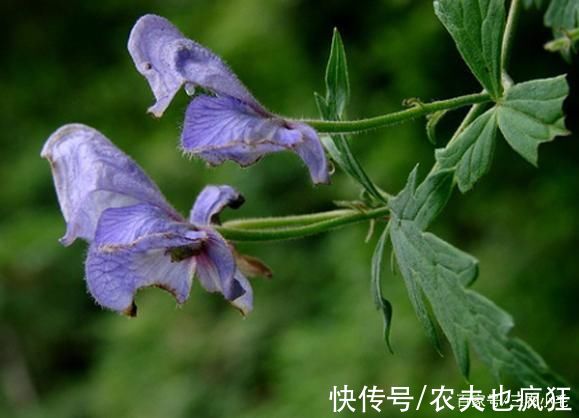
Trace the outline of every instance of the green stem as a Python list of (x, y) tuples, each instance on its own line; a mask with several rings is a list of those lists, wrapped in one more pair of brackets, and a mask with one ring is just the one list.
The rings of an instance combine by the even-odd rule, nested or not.
[(315, 223), (342, 216), (351, 214), (353, 210), (345, 209), (309, 214), (277, 217), (239, 219), (228, 221), (223, 224), (223, 227), (238, 229), (262, 229), (286, 227), (298, 225), (306, 225)]
[(520, 0), (512, 0), (510, 6), (504, 33), (502, 41), (502, 48), (501, 63), (503, 71), (507, 67), (511, 54), (516, 26), (517, 19), (521, 8), (521, 4)]
[[(389, 212), (389, 208), (383, 207), (382, 208), (374, 209), (363, 212), (354, 210), (334, 211), (313, 215), (321, 217), (325, 214), (334, 213), (333, 217), (328, 219), (313, 223), (304, 225), (261, 229), (253, 229), (231, 228), (230, 223), (225, 225), (216, 227), (217, 230), (225, 239), (233, 241), (256, 242), (286, 240), (300, 238), (324, 232), (355, 223), (367, 220), (374, 219), (386, 216)], [(335, 212), (341, 212), (343, 213), (335, 217)], [(278, 225), (282, 225), (281, 217)], [(276, 218), (269, 218), (269, 222)]]
[(352, 121), (302, 120), (321, 133), (355, 133), (388, 126), (396, 124), (443, 110), (448, 110), (479, 103), (489, 102), (492, 99), (488, 93), (479, 93), (461, 96), (450, 99), (425, 103), (419, 103), (408, 109), (370, 118)]

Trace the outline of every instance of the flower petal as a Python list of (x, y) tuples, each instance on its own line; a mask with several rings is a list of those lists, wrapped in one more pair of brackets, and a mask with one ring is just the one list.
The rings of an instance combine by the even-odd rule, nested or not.
[(226, 207), (230, 207), (234, 209), (238, 208), (244, 203), (244, 199), (242, 195), (230, 186), (224, 185), (218, 186), (213, 185), (206, 186), (198, 196), (191, 211), (189, 219), (191, 223), (199, 225), (206, 225), (212, 223), (218, 223), (216, 217)]
[(223, 294), (225, 298), (231, 302), (243, 312), (247, 312), (251, 309), (252, 297), (252, 291), (249, 284), (236, 268), (234, 256), (231, 249), (225, 240), (218, 234), (206, 228), (208, 238), (204, 244), (204, 248), (200, 254), (196, 256), (197, 266), (197, 275), (202, 286), (209, 292), (218, 292)]
[(115, 208), (110, 208), (103, 211), (98, 223), (95, 234), (94, 243), (98, 245), (131, 245), (143, 237), (153, 234), (163, 234), (178, 237), (182, 242), (172, 246), (188, 245), (190, 240), (199, 240), (205, 237), (205, 233), (194, 229), (192, 225), (182, 222), (177, 222), (163, 210), (155, 206), (147, 204), (138, 204), (130, 206)]
[(238, 269), (235, 274), (234, 279), (238, 284), (240, 290), (240, 294), (236, 298), (231, 301), (232, 305), (239, 309), (244, 316), (253, 310), (253, 292), (250, 284), (248, 280), (243, 276)]
[(210, 292), (221, 292), (227, 299), (233, 292), (233, 279), (236, 268), (234, 258), (227, 242), (218, 234), (206, 227), (207, 237), (202, 250), (196, 257), (198, 267), (197, 272), (200, 282), (205, 289)]
[(180, 304), (185, 302), (189, 295), (195, 268), (195, 258), (191, 257), (178, 261), (173, 261), (166, 250), (169, 238), (165, 235), (159, 234), (149, 236), (139, 241), (135, 245), (114, 247), (91, 245), (85, 266), (87, 285), (91, 294), (99, 304), (106, 308), (132, 316), (136, 315), (136, 307), (134, 303), (134, 295), (142, 287), (157, 286), (171, 293)]
[(213, 97), (201, 95), (192, 100), (186, 112), (181, 141), (182, 148), (187, 152), (198, 156), (211, 164), (216, 165), (228, 160), (232, 160), (244, 166), (254, 163), (265, 154), (290, 149), (298, 153), (307, 165), (314, 183), (328, 183), (329, 177), (326, 157), (320, 141), (315, 131), (307, 125), (296, 122), (290, 122), (265, 112), (256, 111), (253, 107), (231, 97)]
[(137, 69), (148, 81), (157, 101), (148, 111), (158, 117), (162, 116), (177, 91), (185, 84), (190, 92), (194, 86), (200, 86), (215, 93), (232, 96), (258, 107), (261, 106), (225, 63), (216, 55), (208, 49), (184, 36), (173, 24), (163, 17), (152, 15), (144, 15), (136, 22), (131, 32), (128, 43), (128, 48)]
[(294, 147), (295, 152), (299, 155), (309, 169), (312, 179), (315, 184), (330, 184), (330, 178), (327, 161), (324, 148), (315, 130), (306, 124), (292, 122), (288, 124), (292, 129), (296, 129), (302, 133), (302, 142)]
[(43, 147), (41, 156), (49, 160), (61, 209), (67, 225), (66, 235), (60, 241), (65, 245), (69, 245), (78, 237), (89, 241), (93, 239), (97, 223), (102, 211), (108, 208), (132, 205), (138, 203), (148, 203), (158, 207), (165, 211), (167, 215), (177, 221), (182, 220), (180, 216), (167, 202), (157, 187), (135, 162), (111, 143), (107, 138), (93, 128), (79, 124), (70, 124), (62, 127), (52, 134)]

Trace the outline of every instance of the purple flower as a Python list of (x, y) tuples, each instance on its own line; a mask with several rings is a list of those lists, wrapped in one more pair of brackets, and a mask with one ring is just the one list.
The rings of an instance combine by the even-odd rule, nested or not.
[(138, 289), (151, 286), (159, 287), (173, 294), (179, 304), (187, 300), (195, 271), (203, 287), (210, 292), (219, 292), (245, 315), (252, 309), (252, 290), (247, 280), (237, 267), (233, 249), (211, 225), (225, 207), (239, 207), (243, 202), (243, 197), (230, 186), (208, 186), (201, 192), (193, 206), (188, 220), (181, 216), (166, 200), (158, 188), (136, 163), (116, 147), (99, 132), (85, 125), (71, 124), (62, 127), (52, 134), (44, 146), (41, 155), (50, 161), (58, 198), (67, 226), (66, 233), (60, 242), (68, 246), (78, 237), (90, 243), (85, 269), (88, 289), (97, 302), (104, 307), (132, 316), (136, 314), (134, 296)]
[(201, 94), (193, 98), (186, 112), (181, 141), (181, 146), (186, 153), (199, 156), (213, 166), (230, 159), (244, 166), (254, 163), (266, 154), (289, 149), (295, 151), (307, 165), (314, 183), (329, 183), (329, 172), (323, 147), (315, 130), (304, 123), (284, 119), (271, 113), (260, 104), (219, 57), (203, 46), (187, 38), (165, 18), (153, 15), (145, 15), (138, 20), (131, 31), (128, 47), (137, 69), (148, 81), (157, 101), (148, 111), (158, 117), (162, 115), (178, 90), (183, 86), (191, 94), (198, 86), (214, 95)]

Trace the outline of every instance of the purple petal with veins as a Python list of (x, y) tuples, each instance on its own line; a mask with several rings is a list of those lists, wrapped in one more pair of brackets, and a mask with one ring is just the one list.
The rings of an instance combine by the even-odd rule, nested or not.
[(67, 225), (66, 233), (61, 242), (65, 245), (69, 245), (78, 237), (90, 241), (94, 236), (97, 223), (103, 210), (108, 208), (126, 206), (142, 202), (149, 203), (163, 209), (168, 216), (177, 220), (182, 219), (165, 199), (159, 189), (133, 160), (117, 148), (99, 132), (87, 126), (79, 124), (70, 124), (62, 127), (50, 136), (43, 148), (41, 156), (49, 160), (60, 206)]
[(182, 86), (187, 85), (189, 90), (196, 85), (219, 94), (227, 95), (241, 99), (256, 106), (261, 107), (245, 87), (226, 64), (216, 55), (208, 49), (184, 36), (173, 24), (163, 17), (149, 14), (141, 17), (135, 24), (129, 37), (128, 49), (137, 69), (148, 81), (157, 101), (148, 111), (160, 118), (176, 93)]
[(136, 22), (129, 37), (128, 48), (138, 71), (147, 79), (157, 102), (148, 110), (159, 118), (166, 109), (179, 89), (183, 86), (190, 93), (199, 86), (217, 97), (201, 96), (194, 98), (187, 109), (181, 141), (183, 150), (187, 153), (198, 156), (214, 166), (230, 159), (243, 166), (251, 165), (268, 153), (289, 150), (296, 152), (306, 164), (314, 183), (329, 183), (329, 175), (325, 153), (317, 133), (305, 123), (287, 120), (271, 113), (262, 106), (221, 59), (207, 48), (187, 38), (167, 19), (154, 15), (145, 15)]
[(155, 240), (148, 237), (144, 240), (153, 242), (142, 242), (138, 249), (132, 248), (119, 247), (114, 250), (100, 249), (94, 245), (90, 247), (85, 267), (88, 288), (91, 294), (100, 305), (109, 309), (132, 316), (135, 316), (134, 294), (141, 288), (151, 286), (160, 287), (174, 295), (179, 304), (185, 302), (188, 297), (195, 268), (195, 258), (191, 257), (177, 262), (172, 262), (168, 255), (164, 246), (158, 248), (153, 244)]
[(96, 130), (84, 125), (66, 125), (49, 137), (42, 151), (42, 156), (50, 160), (58, 198), (67, 226), (67, 233), (61, 241), (68, 246), (77, 236), (91, 243), (85, 266), (87, 286), (92, 296), (101, 306), (130, 315), (135, 315), (134, 295), (139, 289), (151, 286), (161, 287), (174, 295), (178, 303), (183, 303), (188, 297), (197, 262), (201, 265), (199, 276), (202, 283), (208, 290), (220, 292), (233, 304), (246, 314), (251, 309), (252, 289), (237, 268), (232, 250), (227, 243), (210, 225), (224, 207), (241, 205), (242, 199), (238, 192), (228, 186), (209, 186), (203, 190), (193, 207), (190, 221), (186, 220), (172, 208), (155, 185), (138, 165)]
[(286, 150), (291, 150), (297, 153), (307, 165), (314, 183), (329, 183), (329, 177), (326, 157), (320, 141), (315, 131), (307, 125), (297, 122), (290, 122), (275, 116), (258, 112), (252, 107), (232, 97), (213, 97), (202, 95), (193, 99), (187, 109), (181, 139), (181, 145), (184, 151), (200, 157), (212, 165), (216, 165), (228, 160), (232, 160), (243, 166), (251, 165), (266, 154)]
[(206, 186), (198, 196), (190, 213), (189, 221), (194, 224), (201, 225), (207, 225), (211, 223), (217, 223), (215, 219), (225, 207), (229, 207), (236, 209), (244, 203), (244, 199), (242, 195), (230, 186), (223, 185), (221, 186)]

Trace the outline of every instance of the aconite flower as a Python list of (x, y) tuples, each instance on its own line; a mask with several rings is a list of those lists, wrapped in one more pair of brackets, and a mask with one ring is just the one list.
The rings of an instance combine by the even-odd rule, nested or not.
[(181, 138), (181, 147), (186, 153), (200, 157), (213, 166), (230, 159), (243, 166), (253, 164), (266, 154), (290, 149), (298, 154), (307, 166), (314, 183), (329, 183), (328, 166), (324, 150), (316, 131), (305, 123), (286, 119), (271, 113), (260, 104), (224, 62), (207, 48), (187, 38), (167, 19), (154, 15), (145, 15), (138, 20), (131, 31), (128, 48), (138, 71), (147, 79), (156, 99), (155, 104), (148, 111), (157, 117), (162, 115), (179, 89), (183, 87), (191, 94), (199, 87), (204, 91), (193, 98), (186, 111)]
[(68, 246), (78, 237), (90, 243), (85, 269), (87, 288), (98, 304), (106, 308), (129, 315), (136, 315), (134, 295), (140, 288), (152, 286), (163, 288), (172, 294), (180, 305), (187, 300), (195, 273), (204, 288), (211, 292), (218, 292), (246, 315), (252, 308), (252, 290), (247, 280), (237, 267), (233, 248), (210, 224), (226, 206), (237, 208), (243, 203), (243, 197), (230, 186), (208, 186), (198, 195), (188, 219), (180, 215), (166, 200), (158, 188), (137, 164), (95, 129), (79, 124), (71, 124), (62, 127), (52, 134), (40, 154), (50, 162), (59, 203), (66, 222), (66, 232), (61, 242)]

